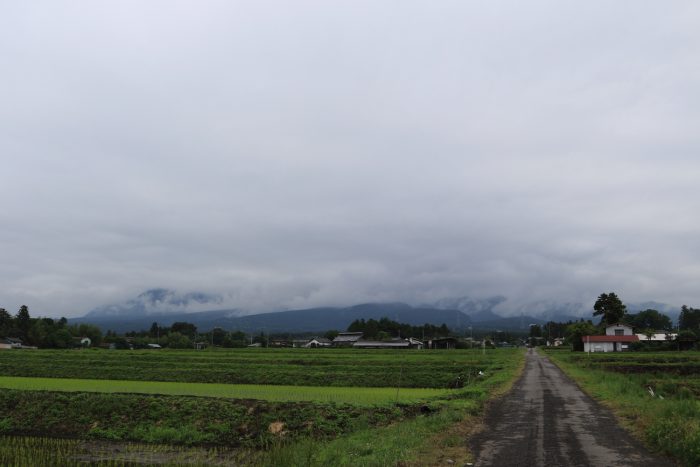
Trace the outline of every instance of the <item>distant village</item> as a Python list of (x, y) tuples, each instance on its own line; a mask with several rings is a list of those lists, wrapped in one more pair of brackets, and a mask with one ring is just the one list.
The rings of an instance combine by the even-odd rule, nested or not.
[(438, 326), (433, 324), (413, 325), (388, 319), (355, 319), (344, 331), (330, 330), (321, 335), (268, 334), (263, 330), (255, 334), (238, 330), (230, 331), (217, 327), (201, 333), (193, 323), (176, 322), (164, 327), (154, 321), (148, 330), (132, 331), (120, 335), (110, 330), (103, 334), (97, 326), (85, 323), (69, 325), (66, 319), (32, 318), (26, 306), (22, 306), (16, 315), (11, 315), (4, 308), (0, 308), (0, 350), (19, 349), (54, 348), (158, 349), (165, 348), (179, 349), (234, 348), (256, 347), (265, 348), (344, 348), (367, 349), (430, 349), (489, 348), (527, 346), (569, 347), (574, 351), (595, 352), (617, 352), (639, 350), (687, 350), (697, 348), (700, 340), (700, 310), (683, 305), (676, 327), (669, 317), (651, 308), (631, 315), (615, 293), (602, 294), (595, 303), (593, 316), (601, 316), (599, 325), (584, 319), (562, 323), (530, 324), (527, 330), (520, 332), (481, 329), (476, 332), (470, 327), (455, 332), (443, 324)]

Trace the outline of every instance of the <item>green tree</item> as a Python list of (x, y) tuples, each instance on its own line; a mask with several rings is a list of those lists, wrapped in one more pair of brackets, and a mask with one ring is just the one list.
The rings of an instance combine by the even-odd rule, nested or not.
[(49, 318), (42, 318), (34, 321), (27, 332), (27, 343), (43, 348), (53, 347), (51, 337), (55, 330), (55, 326), (53, 320)]
[(231, 332), (226, 334), (222, 343), (223, 347), (231, 348), (235, 348), (246, 347), (247, 343), (246, 338), (246, 334), (241, 331)]
[(213, 345), (218, 346), (222, 346), (225, 338), (227, 334), (223, 329), (219, 327), (215, 327), (211, 332), (211, 341)]
[(587, 335), (594, 335), (598, 333), (598, 328), (589, 321), (581, 321), (568, 325), (565, 331), (565, 337), (572, 347), (572, 351), (584, 351), (584, 346), (582, 338)]
[(602, 316), (600, 324), (603, 325), (612, 325), (621, 322), (626, 313), (626, 307), (614, 292), (610, 292), (609, 294), (604, 293), (600, 295), (594, 305), (593, 316)]
[(324, 335), (324, 337), (332, 341), (336, 337), (338, 336), (339, 332), (340, 331), (334, 330), (328, 330)]
[(542, 329), (540, 325), (536, 324), (532, 324), (529, 328), (529, 337), (542, 337)]
[(186, 322), (176, 322), (171, 325), (170, 332), (176, 332), (184, 335), (190, 338), (190, 339), (194, 339), (197, 331), (196, 325)]
[(9, 313), (5, 308), (0, 308), (0, 337), (9, 337), (10, 330), (12, 326), (12, 317)]
[(696, 309), (683, 305), (681, 308), (681, 312), (679, 316), (679, 330), (690, 330), (696, 332), (700, 331), (700, 309)]
[(65, 349), (66, 348), (71, 348), (73, 345), (73, 337), (69, 331), (66, 328), (60, 327), (51, 335), (51, 346), (55, 348)]
[(659, 312), (653, 309), (648, 309), (635, 314), (629, 314), (625, 315), (623, 322), (638, 330), (648, 329), (661, 330), (671, 330), (673, 327), (671, 319), (666, 315)]
[(31, 319), (27, 305), (22, 305), (19, 310), (15, 318), (15, 323), (21, 339), (26, 340), (28, 339), (28, 335), (31, 324)]
[(684, 329), (679, 331), (677, 338), (677, 342), (679, 350), (688, 350), (692, 349), (695, 345), (698, 339), (698, 337), (696, 333), (689, 329)]
[(166, 338), (166, 345), (170, 348), (188, 348), (192, 347), (192, 342), (189, 337), (179, 332), (170, 332)]
[(79, 324), (71, 325), (68, 329), (72, 336), (81, 338), (83, 337), (87, 337), (90, 339), (93, 346), (97, 346), (101, 343), (102, 339), (102, 333), (99, 327), (95, 325), (84, 323)]
[(267, 336), (262, 330), (259, 335), (254, 337), (253, 339), (253, 343), (257, 343), (261, 344), (262, 347), (268, 347), (269, 343), (269, 336)]

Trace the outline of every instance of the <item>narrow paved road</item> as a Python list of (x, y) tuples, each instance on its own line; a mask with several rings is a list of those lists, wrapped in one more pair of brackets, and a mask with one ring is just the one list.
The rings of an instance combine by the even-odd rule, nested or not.
[(545, 357), (530, 349), (527, 356), (524, 374), (510, 393), (491, 407), (486, 415), (485, 430), (471, 440), (471, 449), (475, 456), (477, 467), (496, 466), (653, 466), (658, 467), (675, 465), (668, 460), (652, 455), (638, 442), (619, 426), (611, 413), (582, 392), (576, 385)]

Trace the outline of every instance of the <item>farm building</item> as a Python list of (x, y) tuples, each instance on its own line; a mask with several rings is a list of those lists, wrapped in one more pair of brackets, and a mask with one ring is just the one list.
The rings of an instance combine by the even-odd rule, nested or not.
[(453, 337), (441, 337), (439, 338), (435, 338), (427, 341), (427, 349), (456, 349), (457, 339)]
[(409, 346), (412, 348), (419, 349), (423, 349), (424, 345), (423, 341), (421, 341), (412, 337), (411, 337), (407, 339), (405, 339), (409, 342)]
[(287, 339), (271, 339), (269, 342), (269, 347), (282, 348), (293, 347), (293, 342)]
[(341, 332), (333, 339), (332, 343), (334, 347), (352, 347), (354, 343), (361, 339), (364, 333), (360, 332)]
[(675, 340), (677, 337), (677, 333), (673, 333), (662, 331), (656, 331), (653, 335), (649, 336), (645, 334), (639, 334), (641, 333), (636, 334), (636, 335), (640, 341), (663, 342)]
[(22, 342), (20, 339), (16, 338), (0, 338), (0, 349), (17, 349), (22, 348)]
[(409, 349), (409, 342), (402, 340), (381, 341), (357, 340), (352, 346), (353, 348), (368, 349)]
[(581, 337), (584, 345), (584, 352), (610, 352), (625, 351), (629, 349), (629, 344), (633, 342), (638, 342), (639, 338), (633, 333), (633, 329), (627, 325), (619, 324), (615, 324), (606, 327), (606, 335), (585, 336)]
[(324, 337), (314, 337), (303, 345), (303, 347), (309, 348), (330, 347), (332, 346), (332, 341)]
[(412, 348), (423, 349), (423, 343), (417, 339), (411, 338), (407, 339), (395, 339), (387, 341), (380, 341), (358, 340), (353, 345), (354, 348), (371, 349), (407, 349)]

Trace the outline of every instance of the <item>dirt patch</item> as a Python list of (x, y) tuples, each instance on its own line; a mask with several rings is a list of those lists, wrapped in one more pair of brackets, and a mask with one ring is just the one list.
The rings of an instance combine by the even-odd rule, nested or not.
[(276, 421), (269, 424), (268, 428), (268, 432), (272, 434), (279, 435), (284, 434), (285, 423), (284, 423), (280, 421)]

